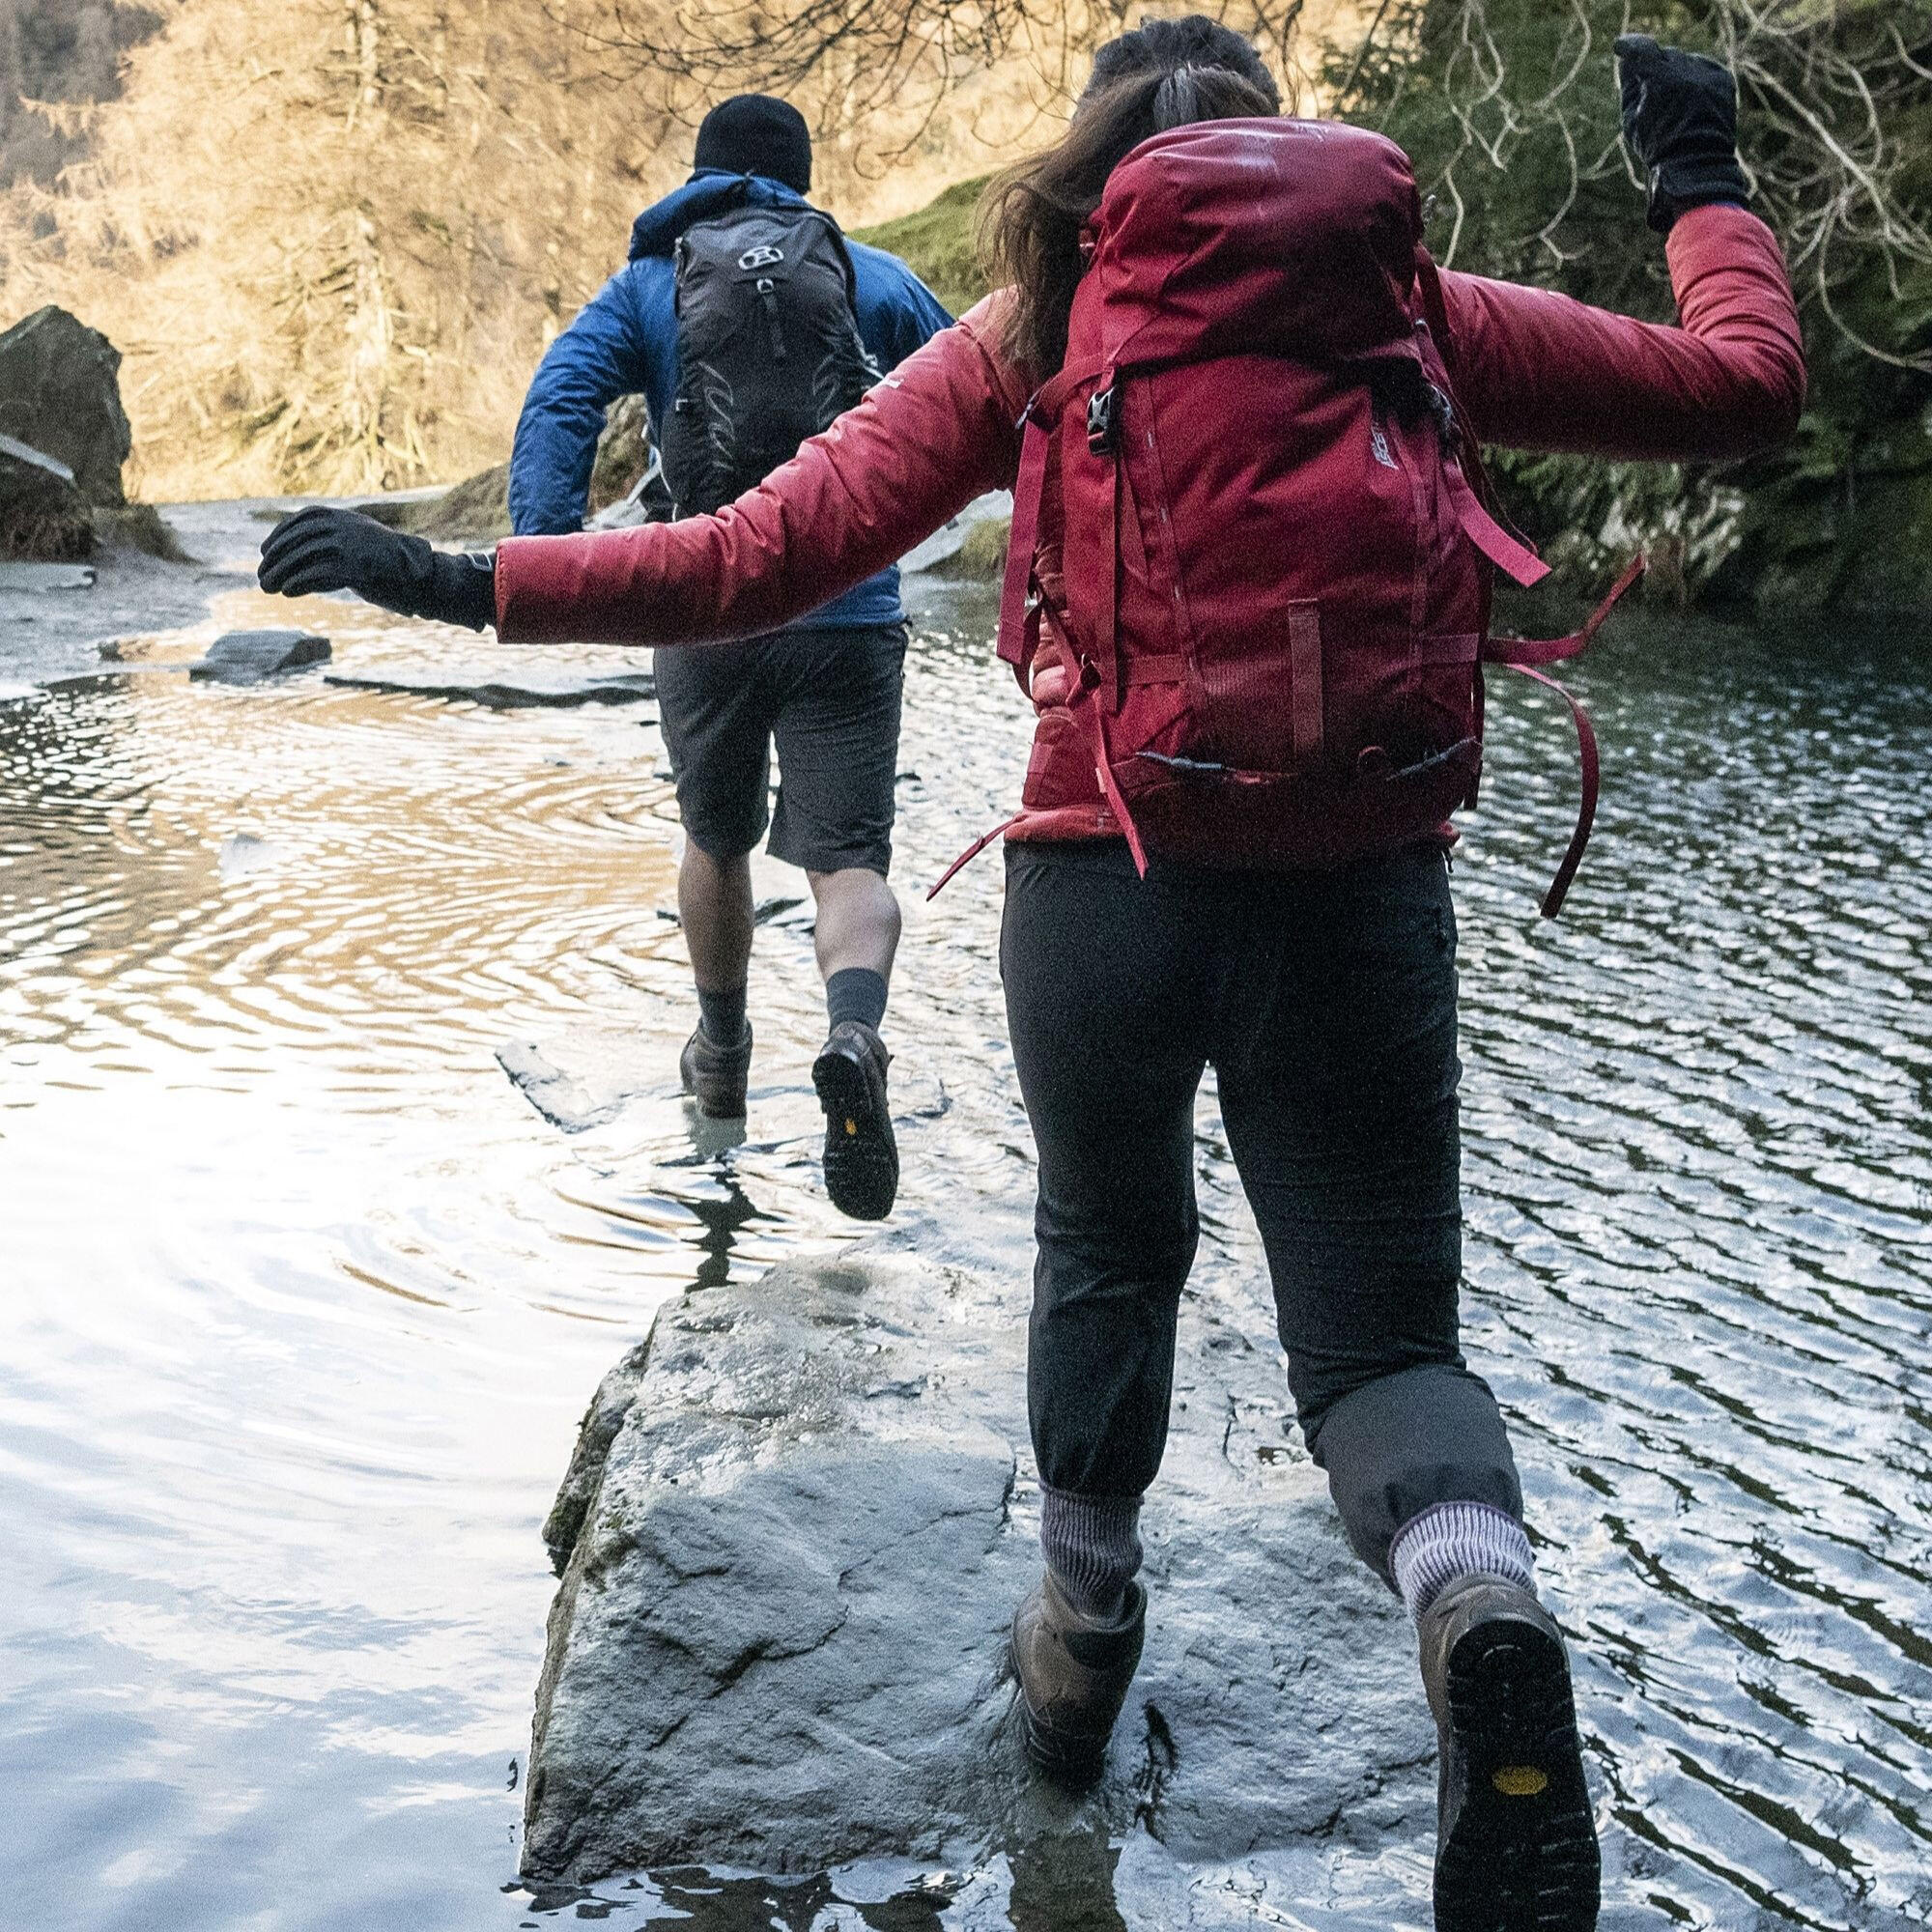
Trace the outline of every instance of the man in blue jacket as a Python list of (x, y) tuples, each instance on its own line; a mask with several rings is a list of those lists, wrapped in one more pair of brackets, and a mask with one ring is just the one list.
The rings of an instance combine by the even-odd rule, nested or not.
[[(707, 1116), (743, 1116), (752, 1050), (746, 986), (753, 926), (749, 855), (767, 828), (770, 746), (776, 739), (781, 781), (767, 849), (806, 870), (817, 906), (816, 955), (825, 985), (831, 1033), (812, 1070), (827, 1119), (826, 1178), (834, 1203), (858, 1218), (883, 1218), (895, 1197), (898, 1168), (885, 1092), (888, 1056), (879, 1036), (901, 917), (889, 883), (905, 634), (896, 569), (888, 569), (782, 633), (737, 645), (659, 654), (656, 688), (686, 836), (678, 895), (701, 1015), (680, 1063), (685, 1084)], [(567, 533), (582, 528), (595, 450), (610, 402), (640, 391), (660, 444), (679, 389), (676, 242), (692, 225), (739, 209), (804, 210), (811, 177), (810, 134), (798, 111), (769, 96), (739, 96), (713, 108), (699, 127), (692, 180), (637, 217), (626, 263), (550, 348), (531, 384), (515, 435), (508, 497), (517, 534)], [(849, 242), (857, 334), (882, 375), (952, 320), (906, 265), (884, 252)]]

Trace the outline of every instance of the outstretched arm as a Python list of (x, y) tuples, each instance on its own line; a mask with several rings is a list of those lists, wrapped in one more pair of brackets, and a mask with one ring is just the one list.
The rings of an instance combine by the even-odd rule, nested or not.
[(812, 611), (895, 560), (978, 496), (1012, 481), (1028, 387), (998, 349), (997, 297), (935, 337), (789, 462), (717, 515), (592, 535), (507, 539), (498, 550), (496, 573), (497, 627), (505, 640), (659, 643), (714, 641), (762, 635)]

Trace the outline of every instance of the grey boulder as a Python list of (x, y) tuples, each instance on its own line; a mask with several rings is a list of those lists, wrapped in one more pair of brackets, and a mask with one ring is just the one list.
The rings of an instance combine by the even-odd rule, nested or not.
[(526, 1792), (525, 1873), (533, 1884), (586, 1884), (620, 1870), (697, 1864), (793, 1875), (894, 1859), (1063, 1872), (1108, 1871), (1107, 1843), (1128, 1842), (1140, 1889), (1252, 1889), (1399, 1850), (1398, 1868), (1425, 1871), (1433, 1816), (1432, 1742), (1405, 1617), (1346, 1548), (1321, 1480), (1291, 1435), (1279, 1357), (1198, 1301), (1185, 1308), (1171, 1448), (1143, 1520), (1151, 1604), (1146, 1660), (1098, 1790), (1076, 1804), (1027, 1771), (1005, 1675), (1005, 1627), (1037, 1570), (1037, 1488), (1026, 1443), (1023, 1297), (978, 1275), (884, 1251), (781, 1265), (758, 1282), (672, 1303), (598, 1389), (545, 1534), (562, 1580), (551, 1613)]
[(214, 639), (202, 660), (189, 668), (192, 679), (241, 685), (255, 684), (329, 660), (332, 648), (327, 638), (292, 629), (260, 629), (226, 633)]
[(45, 305), (0, 334), (0, 432), (43, 451), (67, 468), (86, 503), (115, 507), (125, 502), (121, 469), (131, 450), (131, 430), (119, 394), (118, 374), (121, 356), (107, 337), (58, 306)]

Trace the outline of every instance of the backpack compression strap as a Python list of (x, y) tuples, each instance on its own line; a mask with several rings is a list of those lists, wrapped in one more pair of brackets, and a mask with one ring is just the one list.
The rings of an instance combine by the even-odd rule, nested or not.
[(1019, 419), (1022, 442), (1000, 609), (997, 656), (1011, 666), (1023, 691), (1030, 693), (1029, 672), (1038, 642), (1039, 610), (1033, 597), (1033, 575), (1048, 461), (1055, 428), (1068, 396), (1082, 383), (1100, 373), (1098, 364), (1082, 367), (1066, 366), (1035, 393)]
[(1560, 683), (1536, 667), (1574, 657), (1588, 645), (1622, 597), (1644, 575), (1648, 559), (1640, 553), (1634, 556), (1600, 605), (1577, 632), (1558, 639), (1491, 639), (1482, 649), (1483, 661), (1501, 664), (1545, 685), (1561, 696), (1571, 710), (1578, 740), (1581, 785), (1578, 818), (1563, 860), (1541, 905), (1542, 916), (1553, 919), (1559, 912), (1582, 860), (1592, 829), (1600, 789), (1600, 757), (1593, 724), (1579, 701)]

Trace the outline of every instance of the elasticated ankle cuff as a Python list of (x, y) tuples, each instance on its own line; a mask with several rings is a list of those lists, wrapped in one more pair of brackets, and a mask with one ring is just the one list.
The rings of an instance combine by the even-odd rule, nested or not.
[(1435, 1505), (1413, 1518), (1400, 1529), (1390, 1548), (1389, 1563), (1394, 1581), (1412, 1617), (1419, 1620), (1443, 1589), (1461, 1577), (1476, 1574), (1499, 1576), (1529, 1589), (1534, 1589), (1533, 1552), (1521, 1524), (1508, 1513), (1485, 1503), (1455, 1501)]
[(1041, 1545), (1046, 1563), (1070, 1605), (1085, 1616), (1107, 1622), (1118, 1617), (1126, 1589), (1141, 1566), (1143, 1552), (1137, 1527), (1141, 1505), (1138, 1497), (1099, 1497), (1071, 1494), (1042, 1486)]

